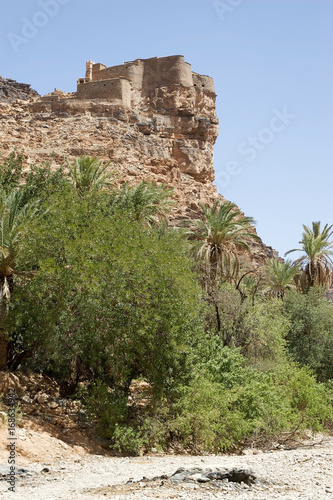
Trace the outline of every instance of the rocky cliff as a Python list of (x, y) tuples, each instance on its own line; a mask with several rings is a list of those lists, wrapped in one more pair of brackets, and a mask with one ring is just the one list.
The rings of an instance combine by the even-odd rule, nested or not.
[(35, 90), (31, 89), (29, 84), (25, 84), (19, 83), (14, 80), (10, 79), (6, 79), (0, 76), (0, 102), (10, 102), (14, 101), (18, 99), (23, 100), (28, 100), (39, 95)]
[[(137, 183), (143, 180), (165, 183), (174, 189), (177, 203), (171, 216), (174, 223), (183, 218), (197, 218), (200, 211), (199, 202), (210, 204), (217, 198), (222, 198), (214, 185), (213, 149), (218, 133), (218, 120), (216, 114), (214, 85), (211, 78), (192, 72), (181, 56), (169, 58), (136, 61), (117, 67), (108, 68), (100, 64), (87, 63), (86, 78), (78, 80), (78, 91), (69, 95), (58, 90), (43, 97), (32, 95), (29, 101), (7, 99), (0, 102), (0, 150), (4, 155), (15, 147), (23, 149), (27, 164), (49, 161), (55, 166), (82, 154), (93, 156), (112, 162), (111, 169), (117, 172), (119, 183), (126, 182)], [(273, 255), (273, 250), (268, 247), (255, 245), (258, 260)], [(117, 94), (110, 87), (120, 80), (127, 80), (126, 87), (117, 86)], [(100, 85), (109, 85), (112, 93), (106, 98)], [(82, 99), (82, 85), (90, 86)], [(168, 71), (163, 71), (163, 65), (168, 66)], [(95, 95), (95, 79), (98, 85)]]

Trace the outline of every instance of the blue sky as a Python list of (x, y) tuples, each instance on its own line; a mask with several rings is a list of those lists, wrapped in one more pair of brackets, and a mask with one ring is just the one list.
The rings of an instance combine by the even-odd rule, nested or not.
[(139, 58), (183, 54), (195, 72), (213, 76), (217, 95), (217, 110), (220, 121), (220, 135), (215, 147), (215, 167), (218, 190), (228, 199), (237, 203), (242, 210), (257, 221), (257, 230), (265, 243), (274, 247), (283, 255), (288, 249), (297, 247), (302, 234), (302, 224), (311, 225), (312, 221), (333, 224), (332, 196), (333, 186), (333, 85), (332, 53), (333, 49), (333, 0), (1, 0), (0, 39), (0, 75), (30, 84), (42, 95), (56, 88), (68, 91), (76, 90), (76, 78), (84, 76), (86, 60), (91, 59), (109, 66)]

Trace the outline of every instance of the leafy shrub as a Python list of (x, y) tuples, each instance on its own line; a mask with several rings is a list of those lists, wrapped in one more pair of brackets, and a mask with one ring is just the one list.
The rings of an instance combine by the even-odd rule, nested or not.
[(244, 358), (236, 348), (221, 347), (214, 341), (214, 347), (209, 346), (206, 350), (212, 357), (202, 357), (190, 384), (179, 386), (172, 399), (165, 397), (159, 400), (158, 406), (152, 405), (146, 408), (138, 415), (127, 413), (125, 418), (117, 420), (111, 406), (105, 406), (101, 422), (103, 429), (111, 439), (112, 446), (122, 451), (138, 451), (143, 448), (146, 452), (153, 447), (165, 450), (171, 447), (180, 451), (187, 450), (199, 452), (220, 452), (237, 449), (249, 442), (253, 442), (257, 445), (285, 440), (288, 435), (300, 434), (310, 428), (314, 433), (322, 430), (325, 424), (332, 422), (331, 394), (323, 384), (316, 383), (315, 378), (307, 368), (300, 368), (294, 363), (284, 363), (265, 373), (248, 366)]
[(45, 202), (55, 193), (63, 191), (70, 185), (69, 181), (65, 174), (62, 166), (52, 170), (49, 162), (46, 162), (41, 165), (34, 164), (30, 166), (29, 171), (26, 177), (24, 186), (22, 186), (23, 194), (23, 201), (27, 201), (31, 199), (36, 199)]
[(24, 156), (22, 152), (20, 153), (15, 149), (6, 157), (2, 158), (0, 157), (0, 191), (4, 191), (7, 195), (15, 188), (19, 185), (22, 179), (23, 168), (24, 160)]
[[(115, 192), (88, 192), (81, 196), (73, 196), (73, 189), (62, 171), (51, 172), (50, 166), (33, 167), (24, 187), (18, 187), (24, 157), (15, 152), (0, 166), (9, 187), (22, 190), (22, 198), (40, 200), (43, 207), (22, 240), (15, 263), (17, 267), (9, 313), (5, 326), (9, 334), (11, 355), (15, 361), (35, 370), (44, 371), (75, 388), (81, 380), (85, 383), (80, 396), (88, 405), (90, 417), (96, 420), (99, 433), (110, 440), (110, 445), (119, 451), (136, 452), (154, 447), (161, 450), (186, 448), (192, 451), (221, 451), (237, 449), (250, 440), (257, 442), (285, 439), (287, 435), (310, 429), (316, 432), (332, 421), (332, 386), (317, 383), (311, 369), (289, 361), (289, 353), (301, 364), (310, 366), (322, 382), (333, 378), (333, 309), (320, 290), (313, 289), (303, 296), (288, 292), (284, 300), (248, 300), (228, 283), (209, 292), (204, 305), (187, 242), (175, 231), (149, 225), (158, 214), (155, 189), (163, 201), (167, 194), (157, 188), (124, 189), (122, 195), (126, 202), (120, 203)], [(152, 386), (152, 397), (142, 409), (128, 404), (129, 387), (132, 380), (141, 377)], [(148, 211), (140, 211), (147, 192), (153, 202)]]
[(259, 440), (270, 439), (277, 440), (286, 433), (299, 432), (306, 429), (311, 429), (316, 432), (323, 429), (324, 424), (332, 419), (332, 409), (328, 392), (324, 386), (316, 384), (314, 377), (304, 368), (300, 369), (295, 366), (286, 365), (279, 371), (268, 373), (261, 373), (254, 370), (246, 371), (246, 383), (228, 388), (221, 383), (198, 376), (179, 403), (179, 410), (177, 418), (173, 421), (173, 425), (178, 428), (179, 435), (185, 444), (195, 446), (207, 451), (222, 451), (238, 448), (245, 439)]
[(284, 303), (285, 314), (290, 320), (290, 325), (287, 337), (288, 347), (295, 360), (303, 365), (307, 365), (313, 369), (320, 381), (326, 381), (333, 378), (333, 306), (326, 298), (324, 289), (314, 287), (304, 294), (289, 292), (286, 296)]
[[(262, 370), (266, 370), (276, 363), (280, 363), (285, 359), (286, 353), (285, 347), (286, 343), (285, 339), (289, 330), (289, 322), (287, 317), (283, 312), (283, 306), (281, 300), (275, 299), (263, 301), (258, 299), (255, 303), (248, 299), (242, 302), (238, 293), (229, 283), (224, 283), (219, 290), (215, 291), (214, 301), (218, 310), (221, 327), (219, 332), (217, 332), (225, 346), (234, 347), (239, 347), (249, 363)], [(209, 325), (212, 326), (213, 322), (210, 318)], [(211, 315), (215, 314), (215, 310), (211, 310)]]
[(18, 188), (22, 193), (22, 198), (21, 200), (22, 206), (32, 199), (43, 201), (47, 200), (53, 193), (61, 191), (65, 185), (69, 185), (69, 181), (65, 174), (62, 166), (52, 170), (49, 162), (45, 162), (41, 165), (33, 164), (29, 166), (29, 170), (26, 175), (24, 171), (24, 164), (25, 160), (24, 153), (15, 149), (2, 159), (0, 155), (0, 192), (2, 191), (7, 195)]
[(281, 301), (277, 299), (273, 299), (268, 301), (257, 301), (253, 306), (249, 306), (244, 317), (241, 333), (241, 337), (242, 352), (251, 363), (259, 369), (267, 369), (271, 367), (275, 364), (283, 362), (286, 356), (285, 348), (286, 344), (285, 337), (287, 336), (289, 325), (289, 321), (283, 313), (283, 307)]

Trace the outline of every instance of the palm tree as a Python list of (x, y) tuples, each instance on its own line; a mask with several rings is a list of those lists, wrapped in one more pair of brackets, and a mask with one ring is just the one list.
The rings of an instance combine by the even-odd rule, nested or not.
[(304, 229), (300, 243), (303, 248), (289, 250), (285, 255), (295, 251), (302, 251), (306, 253), (293, 263), (302, 267), (301, 285), (303, 289), (307, 289), (308, 287), (319, 286), (329, 287), (332, 281), (332, 276), (333, 264), (331, 256), (333, 256), (333, 242), (329, 241), (333, 233), (333, 225), (329, 226), (326, 224), (321, 232), (320, 222), (312, 222), (312, 230), (310, 227), (303, 225)]
[(119, 193), (115, 198), (113, 202), (115, 206), (123, 209), (128, 213), (136, 220), (152, 225), (165, 220), (167, 214), (174, 203), (170, 198), (173, 193), (172, 188), (167, 188), (165, 184), (158, 185), (154, 182), (141, 182), (135, 187), (127, 185), (128, 183), (123, 184)]
[(109, 162), (105, 165), (103, 165), (102, 161), (95, 157), (81, 156), (75, 159), (73, 165), (69, 165), (70, 175), (72, 182), (80, 197), (82, 197), (85, 193), (111, 186), (113, 180), (112, 173), (106, 172), (111, 162)]
[(24, 223), (36, 213), (38, 206), (38, 201), (22, 204), (23, 191), (16, 190), (7, 195), (0, 192), (0, 370), (6, 369), (7, 359), (7, 341), (3, 330), (1, 326), (7, 315), (9, 301), (13, 285), (13, 281), (16, 270), (16, 259), (25, 234), (24, 231)]
[(289, 260), (283, 261), (276, 259), (272, 259), (265, 265), (264, 271), (267, 283), (266, 291), (270, 296), (277, 297), (281, 298), (283, 300), (286, 290), (295, 289), (297, 288), (296, 279), (301, 273), (300, 269), (298, 265), (293, 263)]
[(204, 220), (199, 220), (195, 221), (194, 229), (188, 232), (190, 238), (197, 241), (194, 247), (195, 258), (203, 263), (205, 270), (212, 283), (220, 275), (228, 274), (231, 266), (236, 267), (238, 274), (239, 252), (245, 252), (250, 254), (249, 240), (261, 241), (253, 229), (252, 225), (254, 222), (253, 218), (244, 216), (234, 203), (226, 201), (215, 201), (211, 207), (200, 204), (204, 214)]

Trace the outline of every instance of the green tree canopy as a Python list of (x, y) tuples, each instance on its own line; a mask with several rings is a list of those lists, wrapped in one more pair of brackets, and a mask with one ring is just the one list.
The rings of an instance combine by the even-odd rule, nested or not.
[(186, 372), (189, 347), (195, 341), (200, 322), (200, 291), (195, 274), (191, 271), (187, 243), (175, 233), (167, 232), (162, 236), (119, 213), (111, 216), (107, 207), (108, 197), (102, 194), (73, 199), (71, 192), (50, 199), (49, 211), (35, 224), (31, 225), (25, 251), (20, 261), (25, 268), (30, 260), (31, 269), (37, 269), (35, 278), (22, 278), (13, 303), (11, 332), (22, 344), (22, 349), (30, 352), (35, 348), (33, 366), (51, 371), (61, 377), (75, 379), (81, 375), (104, 380), (110, 385), (127, 388), (132, 378), (143, 376), (152, 383), (157, 392), (181, 379)]
[(0, 154), (0, 191), (2, 191), (7, 195), (22, 182), (22, 178), (24, 161), (24, 156), (22, 152), (19, 152), (15, 149), (8, 154), (9, 155), (2, 157)]
[(333, 304), (326, 299), (324, 288), (313, 287), (305, 294), (301, 294), (293, 292), (287, 292), (284, 302), (285, 313), (290, 320), (290, 326), (287, 338), (289, 349), (296, 361), (303, 365), (307, 365), (311, 367), (317, 375), (321, 381), (333, 379)]

